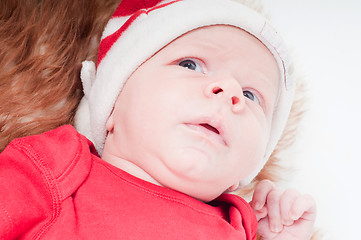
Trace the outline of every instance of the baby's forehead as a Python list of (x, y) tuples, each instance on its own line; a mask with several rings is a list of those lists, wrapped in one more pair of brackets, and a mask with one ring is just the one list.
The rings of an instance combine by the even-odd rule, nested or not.
[(195, 38), (204, 39), (208, 40), (205, 43), (211, 40), (212, 39), (208, 37), (214, 36), (218, 36), (223, 33), (231, 31), (240, 34), (253, 36), (242, 29), (234, 26), (221, 24), (217, 24), (213, 25), (210, 25), (196, 28), (184, 33), (171, 42), (173, 42), (181, 40), (184, 41), (190, 41), (194, 39)]
[(182, 35), (171, 42), (161, 50), (166, 49), (166, 53), (184, 55), (184, 57), (208, 57), (217, 58), (217, 64), (233, 64), (237, 68), (241, 68), (247, 63), (255, 62), (254, 65), (261, 70), (266, 64), (273, 65), (276, 72), (282, 73), (274, 56), (268, 48), (257, 38), (243, 29), (237, 27), (226, 25), (210, 25), (212, 26), (201, 27), (188, 32)]
[[(253, 50), (258, 51), (262, 51), (267, 52), (276, 62), (276, 60), (270, 50), (257, 38), (243, 29), (233, 26), (219, 24), (221, 25), (213, 25), (197, 28), (187, 32), (172, 41), (166, 45), (163, 49), (170, 45), (175, 46), (181, 47), (207, 48), (207, 50), (213, 50), (221, 52), (225, 52), (229, 55), (232, 55), (234, 47), (241, 47), (248, 48), (250, 43), (254, 46)], [(238, 56), (242, 58), (242, 55)]]

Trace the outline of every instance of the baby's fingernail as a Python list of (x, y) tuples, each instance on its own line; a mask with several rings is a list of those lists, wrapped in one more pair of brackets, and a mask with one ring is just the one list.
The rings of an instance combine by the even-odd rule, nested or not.
[(299, 218), (299, 214), (295, 213), (292, 213), (290, 216), (291, 219), (294, 220), (298, 220)]
[(283, 225), (288, 226), (292, 225), (294, 221), (292, 220), (283, 220), (282, 223), (283, 221)]

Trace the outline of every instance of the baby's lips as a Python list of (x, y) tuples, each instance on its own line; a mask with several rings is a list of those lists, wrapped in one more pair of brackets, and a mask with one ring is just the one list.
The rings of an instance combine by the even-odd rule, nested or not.
[(187, 123), (186, 126), (187, 126), (191, 129), (200, 133), (211, 140), (213, 142), (217, 142), (223, 145), (227, 145), (223, 137), (218, 130), (218, 129), (207, 123), (194, 123), (196, 124), (191, 123)]

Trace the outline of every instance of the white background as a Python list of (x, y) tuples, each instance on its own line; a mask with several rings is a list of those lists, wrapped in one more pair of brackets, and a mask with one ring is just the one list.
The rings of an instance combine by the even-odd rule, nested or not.
[(361, 157), (359, 153), (361, 148), (361, 4), (361, 0), (263, 0), (266, 11), (270, 13), (273, 23), (293, 48), (298, 65), (307, 82), (307, 100), (305, 117), (302, 123), (298, 141), (292, 151), (292, 165), (298, 170), (290, 175), (290, 185), (294, 186), (302, 192), (312, 194), (316, 199), (318, 206), (318, 217), (316, 225), (323, 231), (325, 240), (360, 239), (361, 223)]

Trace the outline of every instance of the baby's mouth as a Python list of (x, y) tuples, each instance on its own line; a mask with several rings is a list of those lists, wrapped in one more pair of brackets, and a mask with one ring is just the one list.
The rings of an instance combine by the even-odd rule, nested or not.
[(196, 131), (200, 133), (213, 142), (217, 142), (222, 144), (223, 145), (227, 145), (227, 144), (221, 131), (216, 127), (208, 123), (201, 123), (195, 124), (187, 123), (186, 126), (187, 126), (191, 129)]
[(199, 125), (205, 128), (210, 131), (211, 131), (219, 135), (220, 133), (218, 130), (218, 129), (207, 123), (203, 123), (199, 124)]

